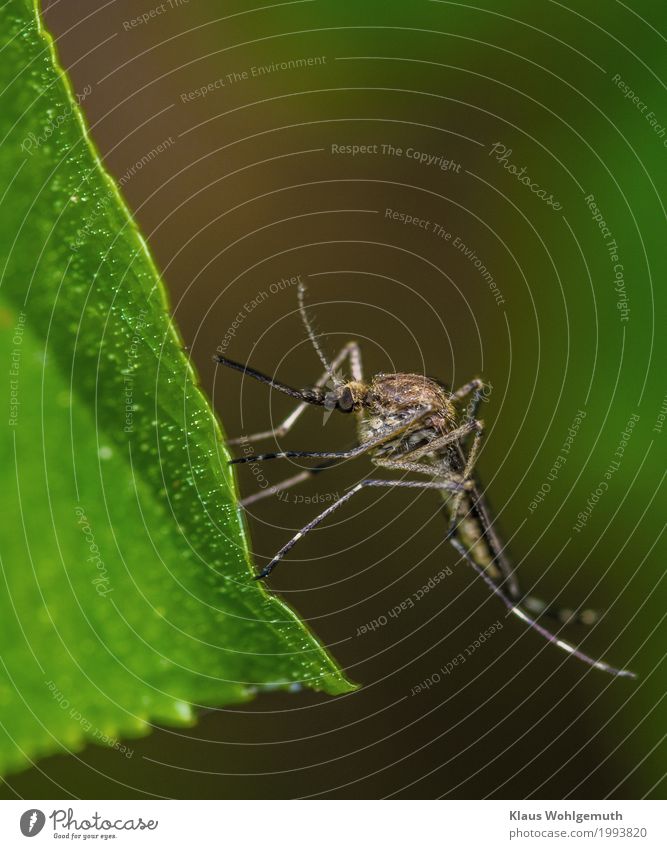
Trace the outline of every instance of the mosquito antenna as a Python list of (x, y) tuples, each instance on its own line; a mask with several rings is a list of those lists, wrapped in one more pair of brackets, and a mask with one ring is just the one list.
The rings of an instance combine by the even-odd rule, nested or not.
[(305, 296), (306, 288), (304, 283), (299, 281), (297, 292), (299, 305), (300, 314), (310, 340), (316, 352), (326, 371), (331, 378), (335, 386), (340, 386), (343, 382), (340, 378), (336, 376), (330, 363), (326, 357), (320, 345), (309, 318), (305, 302)]

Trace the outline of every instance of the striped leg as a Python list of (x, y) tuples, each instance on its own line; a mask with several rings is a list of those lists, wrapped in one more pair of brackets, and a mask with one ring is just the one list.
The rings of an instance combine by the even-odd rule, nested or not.
[[(483, 516), (487, 541), (494, 554), (494, 562), (503, 575), (508, 593), (515, 603), (519, 603), (536, 616), (545, 615), (563, 624), (573, 622), (590, 626), (599, 621), (600, 615), (597, 611), (590, 609), (579, 611), (566, 608), (556, 608), (533, 596), (527, 596), (521, 591), (518, 580), (503, 550), (499, 539), (492, 527), (486, 506), (480, 492), (481, 486), (477, 485), (473, 496), (477, 508)], [(459, 402), (472, 393), (474, 394), (466, 410), (466, 423), (470, 425), (477, 424), (476, 433), (467, 457), (460, 446), (460, 456), (465, 465), (463, 476), (468, 481), (473, 475), (484, 433), (483, 426), (476, 418), (481, 400), (488, 394), (486, 385), (479, 379), (474, 379), (457, 390), (452, 394)], [(464, 493), (454, 496), (447, 535), (452, 536), (461, 517), (459, 515)]]
[(366, 479), (356, 485), (312, 520), (289, 540), (279, 551), (267, 566), (262, 569), (255, 577), (256, 580), (264, 579), (275, 569), (278, 564), (300, 539), (316, 527), (325, 519), (365, 487), (398, 487), (428, 489), (433, 489), (457, 491), (461, 488), (460, 484), (448, 482), (428, 481), (397, 481), (374, 479)]
[(349, 459), (363, 454), (376, 447), (392, 440), (433, 412), (433, 407), (426, 406), (407, 418), (396, 427), (350, 449), (339, 451), (287, 451), (246, 456), (229, 460), (230, 465), (276, 459), (297, 458), (344, 459)]
[(402, 460), (396, 460), (388, 458), (378, 458), (374, 457), (370, 459), (374, 466), (395, 471), (411, 472), (427, 475), (433, 479), (447, 480), (465, 486), (463, 478), (459, 475), (451, 473), (444, 474), (435, 467), (426, 463), (422, 463)]
[(335, 461), (329, 461), (310, 469), (306, 469), (299, 473), (276, 484), (259, 491), (238, 501), (241, 506), (246, 507), (263, 499), (277, 494), (291, 487), (301, 483), (332, 466)]
[[(461, 455), (465, 463), (463, 475), (465, 480), (470, 478), (476, 463), (484, 432), (483, 424), (477, 420), (478, 409), (485, 392), (486, 387), (481, 379), (475, 378), (455, 391), (453, 395), (457, 401), (461, 401), (472, 393), (473, 396), (466, 409), (465, 423), (470, 429), (475, 431), (474, 440), (467, 457), (465, 457), (461, 448)], [(452, 508), (449, 535), (453, 533), (458, 521), (462, 495), (458, 495), (454, 500)]]
[(582, 652), (574, 646), (561, 640), (538, 623), (504, 593), (493, 581), (482, 567), (478, 565), (462, 543), (453, 535), (449, 540), (460, 554), (485, 582), (493, 594), (500, 598), (510, 612), (514, 614), (531, 628), (537, 631), (547, 640), (566, 652), (571, 654), (586, 664), (615, 676), (637, 678), (636, 674), (628, 670), (615, 668), (605, 662), (594, 659)]
[[(475, 434), (472, 445), (465, 460), (465, 464), (463, 472), (463, 477), (464, 481), (470, 481), (472, 476), (477, 459), (484, 431), (483, 423), (473, 419), (472, 425), (475, 430)], [(447, 534), (452, 534), (458, 524), (460, 508), (463, 496), (463, 492), (454, 496), (452, 501), (450, 526)]]
[[(586, 609), (578, 611), (566, 608), (559, 608), (523, 591), (515, 571), (507, 555), (505, 547), (493, 525), (490, 511), (482, 492), (482, 485), (477, 477), (474, 486), (468, 494), (470, 504), (466, 517), (476, 517), (481, 523), (485, 540), (493, 558), (493, 562), (502, 575), (501, 587), (514, 602), (536, 616), (545, 615), (563, 624), (575, 623), (591, 626), (600, 620), (600, 614), (596, 610)], [(450, 523), (448, 534), (454, 535), (456, 528)]]

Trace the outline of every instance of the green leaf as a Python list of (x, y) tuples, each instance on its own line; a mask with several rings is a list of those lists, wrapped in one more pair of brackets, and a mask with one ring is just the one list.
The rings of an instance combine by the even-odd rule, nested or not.
[(10, 368), (4, 415), (10, 419), (1, 446), (3, 468), (0, 597), (0, 770), (16, 769), (45, 754), (79, 749), (89, 741), (120, 747), (119, 739), (145, 734), (152, 722), (180, 725), (194, 722), (194, 706), (240, 702), (262, 688), (308, 686), (334, 694), (353, 689), (328, 654), (293, 613), (254, 582), (241, 518), (219, 426), (198, 385), (166, 310), (165, 293), (144, 241), (90, 141), (76, 99), (57, 63), (52, 41), (42, 27), (38, 10), (25, 0), (9, 0), (0, 12), (3, 37), (0, 108), (0, 321), (3, 362)]

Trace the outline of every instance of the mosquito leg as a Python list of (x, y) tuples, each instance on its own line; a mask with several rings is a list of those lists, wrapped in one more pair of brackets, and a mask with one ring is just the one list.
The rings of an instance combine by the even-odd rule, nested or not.
[[(464, 481), (470, 481), (473, 485), (472, 473), (475, 466), (484, 432), (483, 426), (481, 422), (475, 421), (475, 436), (466, 460), (463, 475)], [(451, 516), (448, 534), (452, 534), (458, 523), (463, 493), (454, 496), (451, 511)]]
[(325, 519), (365, 487), (405, 487), (425, 489), (443, 489), (458, 490), (460, 484), (446, 482), (420, 481), (397, 481), (374, 479), (367, 479), (358, 483), (305, 526), (288, 541), (278, 552), (268, 565), (261, 570), (255, 577), (256, 580), (264, 579), (275, 569), (278, 564), (300, 539), (316, 527)]
[[(478, 514), (475, 518), (482, 524), (483, 534), (495, 565), (500, 572), (510, 597), (518, 602), (523, 597), (515, 573), (503, 549), (504, 548), (493, 526), (477, 480), (470, 493), (469, 512), (473, 511)], [(466, 410), (466, 423), (470, 426), (477, 424), (475, 437), (467, 459), (459, 443), (459, 454), (464, 466), (464, 478), (471, 482), (484, 432), (482, 423), (477, 421), (477, 415), (480, 403), (490, 388), (480, 378), (475, 378), (458, 389), (452, 394), (455, 399), (461, 401), (473, 393), (473, 396)], [(456, 503), (449, 510), (450, 519), (448, 533), (449, 537), (453, 534), (459, 521), (462, 496), (458, 496)]]
[(481, 422), (470, 422), (463, 425), (430, 441), (423, 445), (406, 452), (400, 456), (410, 461), (417, 460), (423, 456), (429, 454), (436, 452), (450, 444), (459, 442), (467, 436), (478, 427), (482, 427)]
[[(464, 480), (462, 476), (456, 473), (439, 471), (438, 469), (425, 463), (420, 463), (401, 460), (385, 459), (380, 459), (372, 458), (373, 465), (395, 471), (408, 471), (414, 473), (429, 475), (434, 482), (439, 483), (452, 484), (451, 490), (458, 494), (464, 495), (469, 488), (470, 484)], [(394, 481), (398, 486), (401, 481)], [(437, 488), (450, 489), (446, 486)]]
[(615, 668), (602, 661), (596, 660), (582, 652), (574, 646), (560, 639), (543, 627), (533, 619), (501, 590), (486, 573), (483, 567), (477, 564), (465, 547), (454, 535), (449, 540), (459, 553), (485, 582), (493, 594), (500, 598), (510, 612), (515, 615), (530, 627), (542, 635), (545, 639), (589, 665), (615, 676), (637, 678), (636, 674), (628, 670)]
[[(483, 433), (483, 424), (474, 418), (452, 431), (437, 438), (426, 444), (404, 454), (401, 463), (411, 463), (426, 454), (434, 453), (453, 443), (458, 443), (471, 433), (475, 431), (475, 438), (464, 467), (463, 480), (468, 481), (472, 484), (471, 475), (476, 462)], [(452, 533), (457, 522), (461, 501), (466, 490), (462, 489), (456, 496), (451, 512), (451, 519), (449, 532)], [(404, 468), (414, 471), (426, 471), (426, 468), (419, 468), (415, 464), (410, 468), (404, 464)], [(433, 466), (430, 471), (431, 476), (437, 474), (437, 469)], [(394, 468), (399, 468), (398, 462), (388, 461), (394, 464)]]
[[(574, 622), (588, 626), (595, 624), (601, 618), (597, 611), (590, 609), (580, 611), (564, 608), (556, 608), (533, 596), (525, 595), (521, 589), (516, 575), (505, 553), (497, 534), (493, 528), (484, 500), (479, 492), (475, 488), (470, 497), (484, 522), (484, 534), (492, 554), (494, 563), (502, 574), (508, 594), (516, 603), (520, 603), (535, 615), (546, 615), (564, 624)], [(476, 419), (479, 406), (485, 394), (485, 384), (479, 379), (474, 379), (454, 392), (453, 396), (458, 400), (462, 400), (473, 392), (473, 397), (466, 411), (467, 422), (454, 432), (459, 443), (466, 434), (465, 429), (477, 431), (467, 459), (461, 450), (461, 457), (465, 464), (463, 476), (465, 481), (470, 481), (477, 461), (483, 435), (483, 424)], [(459, 518), (460, 506), (466, 496), (465, 491), (454, 496), (454, 503), (448, 506), (450, 521), (448, 533), (453, 535)], [(435, 441), (426, 449), (443, 447), (448, 442), (446, 437), (441, 441)], [(415, 459), (425, 452), (420, 448), (406, 456)], [(427, 471), (413, 467), (411, 471)]]
[[(485, 384), (477, 377), (454, 392), (454, 397), (458, 400), (462, 400), (473, 392), (473, 396), (466, 410), (466, 425), (475, 430), (475, 437), (465, 462), (464, 479), (470, 479), (476, 463), (484, 432), (483, 424), (477, 420), (477, 414), (485, 389)], [(453, 507), (450, 528), (450, 534), (456, 525), (460, 507), (461, 497), (459, 497)]]
[(290, 416), (287, 417), (278, 427), (264, 431), (242, 436), (227, 439), (227, 445), (233, 445), (246, 444), (270, 438), (281, 438), (289, 432), (291, 428), (301, 415), (308, 405), (304, 402), (297, 407)]
[(452, 393), (457, 400), (461, 400), (466, 397), (472, 392), (479, 393), (483, 392), (485, 385), (481, 379), (475, 378), (459, 388)]
[(281, 492), (304, 481), (310, 476), (311, 472), (306, 471), (283, 480), (278, 483), (240, 499), (238, 503), (245, 508), (263, 499), (276, 495)]
[(297, 533), (283, 546), (269, 563), (255, 576), (255, 580), (265, 579), (276, 567), (279, 563), (301, 538), (320, 524), (325, 519), (362, 489), (362, 484), (358, 484), (342, 496), (312, 520)]
[(445, 481), (413, 481), (377, 479), (367, 479), (361, 482), (361, 486), (382, 487), (398, 487), (443, 490), (458, 492), (463, 488), (463, 484), (457, 481), (443, 480)]
[(521, 596), (517, 599), (529, 612), (537, 616), (545, 615), (563, 624), (581, 624), (589, 627), (597, 623), (601, 617), (601, 613), (597, 610), (589, 608), (579, 611), (565, 607), (555, 607), (534, 596), (525, 595)]
[(474, 394), (467, 408), (467, 421), (472, 421), (476, 418), (478, 409), (482, 399), (485, 395), (485, 391), (487, 387), (481, 379), (476, 378), (466, 384), (458, 389), (453, 393), (453, 397), (458, 401), (462, 400), (472, 393)]
[[(335, 372), (342, 364), (346, 358), (349, 359), (352, 376), (355, 381), (363, 382), (363, 376), (361, 362), (361, 351), (357, 341), (349, 341), (341, 350), (332, 363), (332, 368)], [(326, 384), (326, 379), (324, 379), (322, 385)]]
[[(591, 626), (601, 619), (599, 613), (591, 609), (577, 611), (548, 604), (535, 596), (527, 595), (521, 588), (516, 572), (508, 558), (503, 544), (493, 525), (486, 500), (480, 491), (479, 481), (475, 482), (468, 493), (453, 497), (460, 500), (466, 498), (466, 513), (464, 517), (459, 516), (460, 508), (456, 514), (458, 521), (454, 522), (454, 507), (450, 504), (446, 505), (449, 517), (448, 535), (452, 536), (456, 531), (459, 521), (464, 518), (480, 524), (482, 534), (494, 565), (501, 572), (503, 589), (514, 602), (521, 605), (529, 612), (537, 616), (545, 615), (562, 624), (576, 623)], [(466, 474), (467, 487), (471, 484), (472, 467)]]
[[(464, 476), (466, 480), (470, 479), (477, 460), (484, 432), (483, 424), (477, 420), (477, 414), (485, 389), (485, 385), (481, 379), (476, 378), (457, 390), (454, 395), (457, 400), (462, 400), (473, 392), (473, 396), (466, 410), (466, 424), (475, 429), (475, 438), (465, 461)], [(449, 532), (452, 533), (458, 521), (461, 502), (461, 495), (455, 501), (452, 510)], [(464, 453), (460, 448), (462, 458)]]
[[(481, 486), (478, 479), (468, 495), (469, 505), (465, 518), (480, 522), (482, 533), (494, 564), (502, 576), (503, 589), (514, 602), (521, 605), (531, 613), (537, 616), (545, 615), (563, 624), (575, 623), (591, 626), (601, 619), (599, 613), (591, 609), (577, 611), (548, 604), (535, 596), (527, 595), (521, 588), (517, 575), (506, 553), (505, 547), (494, 527), (486, 500), (481, 492)], [(454, 531), (450, 518), (450, 534)], [(467, 477), (469, 482), (472, 473), (472, 469)]]
[[(300, 314), (308, 336), (318, 356), (325, 367), (326, 373), (334, 379), (336, 370), (342, 362), (345, 355), (339, 354), (337, 359), (329, 363), (320, 345), (319, 340), (309, 316), (308, 308), (305, 301), (306, 287), (303, 282), (299, 281), (297, 296)], [(343, 351), (348, 351), (353, 380), (363, 382), (361, 362), (361, 352), (357, 342), (350, 342)]]
[(346, 347), (349, 353), (350, 366), (352, 374), (353, 380), (362, 383), (363, 381), (363, 374), (361, 356), (361, 350), (358, 344), (354, 341), (349, 343)]
[(434, 411), (432, 407), (428, 406), (419, 410), (394, 428), (352, 448), (347, 450), (326, 452), (326, 451), (315, 452), (311, 451), (287, 451), (246, 456), (229, 460), (230, 465), (258, 461), (291, 458), (349, 459), (360, 455), (382, 444), (395, 438)]
[(246, 507), (263, 499), (277, 494), (291, 487), (299, 484), (319, 473), (332, 466), (334, 462), (325, 462), (311, 469), (305, 469), (300, 473), (282, 481), (274, 485), (239, 500), (241, 506)]
[(396, 460), (388, 458), (372, 458), (373, 465), (391, 470), (406, 471), (428, 475), (432, 478), (441, 478), (451, 482), (463, 485), (463, 478), (457, 474), (444, 474), (434, 466), (423, 463), (413, 462), (409, 460)]
[[(278, 427), (246, 436), (242, 436), (227, 440), (227, 444), (232, 445), (257, 441), (270, 438), (282, 438), (288, 433), (305, 410), (310, 405), (304, 401), (298, 405), (295, 409)], [(361, 372), (361, 357), (359, 345), (355, 341), (351, 341), (342, 348), (332, 362), (331, 366), (334, 371), (341, 367), (344, 361), (349, 358), (351, 371), (355, 380), (362, 381)], [(323, 388), (330, 378), (329, 372), (325, 371), (313, 385), (317, 388)]]

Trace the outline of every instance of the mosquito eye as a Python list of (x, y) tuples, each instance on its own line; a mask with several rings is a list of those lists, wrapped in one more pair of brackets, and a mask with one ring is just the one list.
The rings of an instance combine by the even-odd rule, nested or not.
[(342, 392), (340, 398), (338, 402), (339, 409), (344, 412), (349, 412), (353, 410), (354, 404), (354, 400), (352, 392), (349, 388), (345, 387)]

